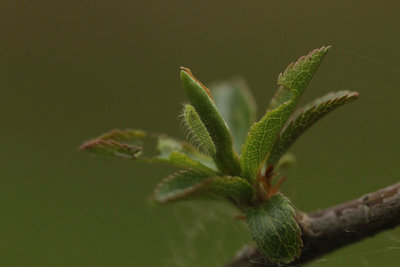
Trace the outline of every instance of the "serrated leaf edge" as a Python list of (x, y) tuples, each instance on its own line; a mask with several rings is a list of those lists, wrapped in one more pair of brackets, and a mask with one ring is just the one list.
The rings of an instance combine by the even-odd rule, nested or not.
[(298, 66), (298, 64), (305, 60), (307, 60), (311, 58), (314, 55), (319, 52), (324, 52), (328, 51), (331, 47), (331, 45), (327, 45), (329, 46), (323, 46), (320, 48), (315, 49), (311, 51), (306, 55), (304, 55), (298, 58), (297, 60), (290, 63), (289, 64), (283, 72), (279, 74), (278, 79), (278, 84), (280, 84), (280, 82), (279, 82), (282, 77), (288, 74), (288, 72), (292, 70), (293, 68)]
[[(327, 94), (324, 96), (317, 99), (296, 111), (291, 115), (286, 124), (283, 128), (277, 140), (272, 148), (267, 160), (267, 165), (274, 165), (295, 141), (298, 137), (310, 127), (317, 122), (326, 115), (343, 105), (353, 100), (355, 100), (359, 97), (359, 93), (346, 90), (341, 91), (333, 92)], [(336, 102), (344, 102), (330, 108), (328, 112), (323, 112), (315, 116), (319, 117), (311, 123), (307, 124), (297, 135), (287, 147), (275, 157), (274, 150), (278, 148), (280, 144), (281, 139), (292, 126), (298, 124), (302, 120), (305, 113), (311, 113), (318, 109), (322, 104), (327, 105)]]
[(142, 152), (142, 148), (138, 146), (130, 145), (117, 142), (117, 141), (112, 140), (94, 139), (96, 140), (91, 140), (84, 143), (79, 147), (79, 150), (84, 151), (89, 151), (92, 149), (97, 149), (102, 147), (100, 146), (113, 147), (124, 151), (128, 151), (126, 153), (114, 151), (114, 155), (119, 157), (132, 159), (136, 159)]

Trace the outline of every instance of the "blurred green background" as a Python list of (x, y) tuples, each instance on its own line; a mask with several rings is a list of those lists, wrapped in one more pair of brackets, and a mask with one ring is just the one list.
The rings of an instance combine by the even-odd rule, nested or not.
[[(340, 109), (321, 121), (301, 138), (291, 150), (298, 156), (298, 163), (290, 172), (283, 190), (301, 210), (310, 211), (354, 198), (399, 180), (400, 123), (399, 52), (400, 4), (396, 1), (272, 1), (262, 0), (176, 1), (0, 1), (0, 145), (0, 266), (218, 266), (230, 259), (243, 244), (249, 241), (249, 234), (243, 224), (232, 219), (236, 212), (226, 205), (211, 201), (198, 201), (160, 207), (149, 205), (148, 200), (155, 183), (175, 170), (166, 166), (155, 167), (77, 152), (77, 147), (84, 141), (110, 129), (132, 127), (182, 137), (177, 116), (185, 99), (178, 76), (179, 65), (190, 67), (196, 76), (206, 84), (240, 74), (246, 79), (256, 98), (261, 116), (276, 87), (277, 75), (293, 60), (313, 49), (330, 43), (333, 47), (304, 95), (303, 104), (332, 90), (356, 90), (360, 92), (360, 100)], [(344, 248), (308, 266), (398, 266), (400, 259), (400, 228), (380, 234), (361, 243)]]

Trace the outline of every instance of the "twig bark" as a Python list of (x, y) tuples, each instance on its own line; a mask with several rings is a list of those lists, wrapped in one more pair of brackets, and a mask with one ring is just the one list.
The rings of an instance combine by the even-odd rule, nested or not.
[[(335, 206), (308, 214), (299, 212), (297, 218), (297, 220), (302, 230), (302, 238), (304, 244), (300, 258), (288, 265), (278, 265), (281, 266), (296, 266), (313, 260), (321, 256), (339, 248), (372, 236), (378, 233), (395, 227), (400, 224), (400, 182), (372, 193), (367, 194), (357, 199)], [(279, 266), (269, 262), (261, 252), (254, 248), (247, 247), (238, 253), (237, 257), (225, 267), (254, 267)]]

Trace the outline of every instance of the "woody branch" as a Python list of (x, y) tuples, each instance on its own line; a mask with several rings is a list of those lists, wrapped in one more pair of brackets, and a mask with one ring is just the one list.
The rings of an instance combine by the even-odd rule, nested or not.
[[(374, 192), (365, 195), (357, 199), (338, 205), (314, 212), (308, 214), (299, 212), (297, 216), (297, 220), (302, 230), (302, 238), (304, 244), (300, 258), (288, 265), (278, 265), (281, 266), (294, 266), (311, 261), (317, 258), (342, 247), (359, 241), (372, 236), (383, 231), (393, 228), (400, 224), (400, 182), (395, 184)], [(235, 259), (224, 267), (254, 267), (279, 266), (268, 261), (264, 255), (255, 248), (247, 247), (240, 251)]]

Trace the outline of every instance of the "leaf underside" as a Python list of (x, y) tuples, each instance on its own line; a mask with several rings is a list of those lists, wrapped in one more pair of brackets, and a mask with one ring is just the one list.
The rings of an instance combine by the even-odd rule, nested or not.
[(216, 150), (214, 144), (204, 124), (201, 120), (198, 114), (193, 106), (189, 105), (185, 105), (182, 115), (182, 121), (184, 125), (184, 129), (186, 133), (186, 139), (192, 144), (200, 151), (205, 154), (212, 156), (215, 156)]
[(137, 159), (141, 155), (142, 149), (141, 145), (142, 145), (143, 140), (147, 137), (146, 133), (140, 130), (136, 130), (128, 129), (123, 131), (116, 129), (104, 134), (103, 134), (97, 138), (86, 142), (82, 145), (81, 145), (79, 149), (84, 151), (111, 156), (130, 159)]
[(205, 196), (216, 198), (222, 198), (229, 197), (238, 201), (243, 201), (250, 202), (254, 193), (251, 185), (244, 178), (225, 176), (221, 177), (217, 176), (211, 177), (207, 174), (191, 170), (182, 170), (166, 178), (160, 183), (157, 186), (154, 195), (155, 200), (161, 204), (163, 204), (192, 197)]
[(242, 176), (249, 180), (249, 182), (254, 183), (257, 174), (263, 165), (282, 128), (286, 123), (294, 109), (307, 84), (308, 84), (323, 58), (326, 54), (329, 47), (323, 47), (310, 52), (307, 56), (299, 58), (297, 62), (289, 65), (284, 72), (279, 75), (278, 82), (279, 88), (275, 96), (271, 102), (270, 107), (265, 116), (260, 121), (255, 123), (250, 129), (245, 144), (242, 149), (241, 162), (242, 172)]
[(279, 138), (271, 150), (267, 163), (269, 165), (275, 165), (282, 155), (283, 155), (299, 136), (320, 119), (335, 109), (358, 98), (358, 93), (347, 91), (338, 91), (340, 92), (330, 93), (318, 99), (302, 108), (293, 114), (288, 121), (288, 123), (281, 134)]
[(142, 148), (138, 146), (125, 144), (120, 143), (113, 140), (105, 140), (97, 139), (99, 140), (94, 140), (86, 142), (79, 149), (87, 151), (94, 153), (123, 158), (132, 159), (136, 159), (142, 153)]
[(276, 263), (291, 263), (295, 258), (300, 256), (302, 244), (301, 231), (295, 219), (295, 211), (290, 202), (287, 198), (280, 194), (275, 195), (265, 202), (253, 208), (249, 208), (246, 212), (246, 222), (250, 230), (253, 239), (256, 243), (260, 251), (262, 251), (271, 262)]

